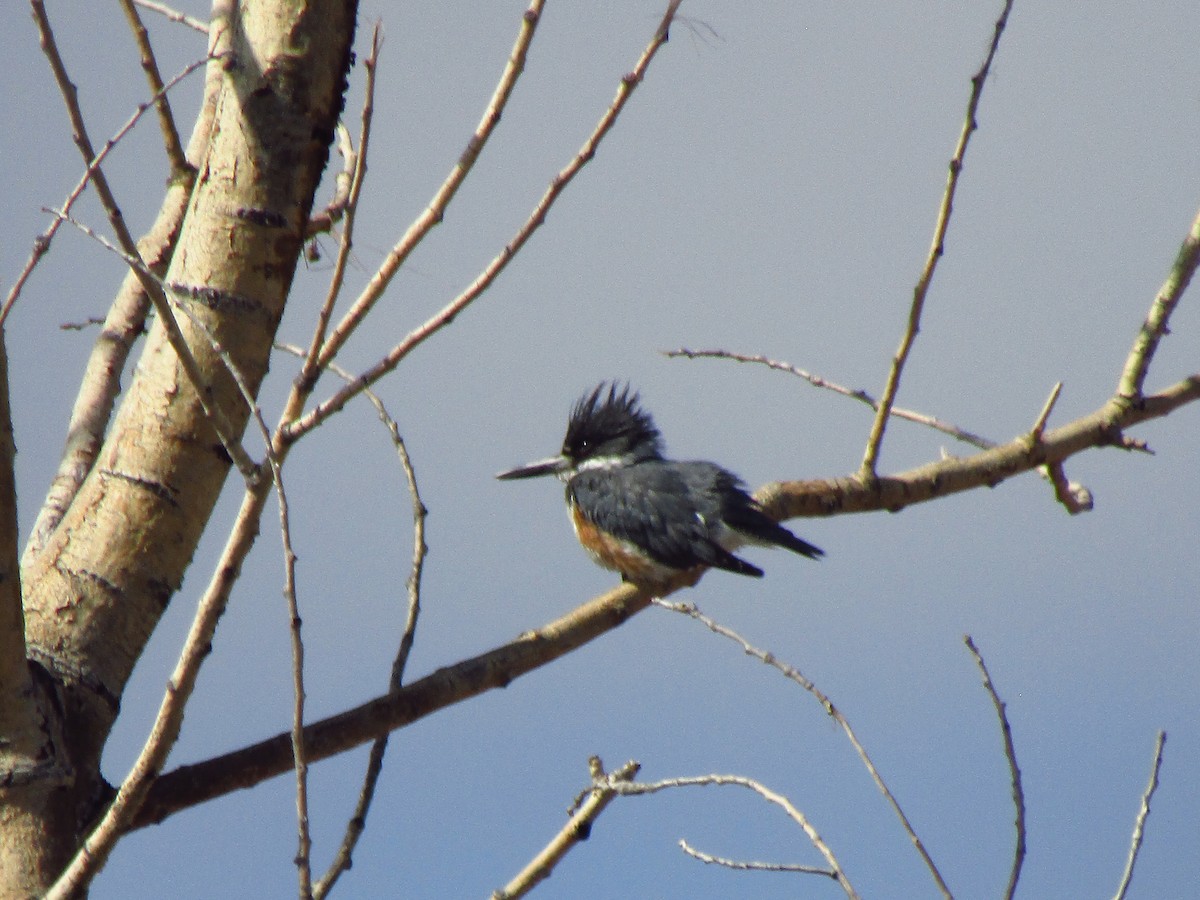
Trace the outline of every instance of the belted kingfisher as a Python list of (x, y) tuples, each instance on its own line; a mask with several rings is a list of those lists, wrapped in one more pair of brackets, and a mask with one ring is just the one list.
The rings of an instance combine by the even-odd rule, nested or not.
[(708, 566), (759, 578), (763, 571), (731, 552), (746, 543), (781, 546), (814, 560), (824, 553), (770, 518), (744, 488), (741, 478), (709, 461), (671, 461), (663, 458), (661, 436), (650, 415), (639, 406), (639, 395), (614, 383), (602, 383), (574, 405), (560, 454), (497, 474), (504, 480), (553, 474), (566, 483), (566, 502), (578, 540), (598, 565), (618, 571), (624, 580), (641, 584), (660, 584), (697, 567)]

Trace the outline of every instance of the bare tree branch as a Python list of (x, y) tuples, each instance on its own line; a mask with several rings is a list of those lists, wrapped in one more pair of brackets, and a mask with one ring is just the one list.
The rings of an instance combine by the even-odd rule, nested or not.
[[(600, 782), (606, 787), (623, 796), (634, 796), (651, 794), (671, 788), (699, 786), (736, 786), (748, 789), (781, 808), (805, 833), (813, 845), (824, 858), (835, 879), (842, 888), (848, 898), (855, 900), (859, 895), (853, 887), (832, 850), (801, 811), (793, 805), (787, 797), (771, 790), (756, 780), (738, 775), (727, 775), (714, 774), (703, 776), (666, 779), (658, 782), (642, 783), (607, 776)], [(829, 875), (824, 870), (816, 870), (814, 874)]]
[[(879, 410), (879, 402), (864, 390), (850, 388), (782, 361), (759, 355), (738, 353), (720, 349), (690, 349), (685, 347), (662, 352), (668, 358), (709, 359), (726, 359), (743, 363), (758, 364), (799, 377), (815, 387), (829, 390), (863, 403), (873, 410)], [(995, 442), (930, 415), (898, 407), (892, 407), (889, 415), (932, 428), (957, 440), (982, 449), (994, 447)]]
[(1136, 406), (1116, 398), (1092, 413), (1044, 434), (1036, 444), (1022, 437), (968, 457), (943, 459), (897, 475), (877, 477), (870, 485), (853, 476), (825, 481), (800, 481), (778, 482), (765, 486), (756, 495), (767, 511), (778, 519), (818, 516), (877, 510), (897, 511), (916, 503), (983, 486), (994, 486), (1022, 472), (1059, 463), (1087, 449), (1123, 445), (1122, 431), (1137, 424), (1165, 416), (1185, 405), (1200, 400), (1200, 372), (1156, 394), (1145, 396)]
[[(624, 583), (538, 629), (483, 654), (440, 669), (409, 685), (355, 708), (307, 726), (305, 736), (310, 761), (326, 759), (429, 715), (440, 709), (495, 688), (507, 687), (512, 681), (572, 651), (616, 627), (651, 604), (649, 592)], [(179, 810), (254, 784), (290, 769), (290, 740), (285, 733), (228, 754), (163, 774), (152, 787), (133, 828), (156, 823)]]
[[(254, 467), (240, 446), (227, 415), (216, 402), (212, 386), (206, 382), (184, 336), (175, 320), (162, 288), (146, 267), (101, 168), (92, 162), (96, 158), (78, 102), (77, 88), (70, 79), (58, 49), (42, 0), (30, 0), (43, 51), (46, 55), (67, 108), (75, 142), (89, 167), (92, 182), (125, 257), (138, 262), (131, 269), (160, 317), (168, 339), (197, 395), (199, 402), (226, 451), (239, 467), (245, 478), (253, 477)], [(5, 313), (0, 310), (0, 325)], [(68, 218), (61, 210), (57, 215)]]
[(685, 615), (703, 624), (713, 632), (738, 644), (745, 653), (776, 669), (810, 693), (839, 725), (851, 743), (877, 787), (884, 796), (944, 897), (951, 898), (951, 893), (940, 872), (894, 795), (884, 781), (876, 766), (844, 715), (820, 689), (797, 669), (780, 660), (774, 655), (751, 644), (738, 633), (703, 614), (694, 603), (671, 603), (657, 598), (654, 603), (662, 608)]
[(1168, 333), (1169, 319), (1190, 282), (1200, 259), (1200, 212), (1198, 212), (1164, 283), (1160, 289), (1136, 338), (1119, 381), (1116, 395), (1135, 402), (1141, 397), (1149, 367), (1160, 340)]
[[(632, 71), (623, 77), (614, 99), (572, 161), (556, 175), (531, 214), (505, 247), (467, 288), (441, 310), (409, 334), (380, 360), (357, 378), (294, 422), (284, 433), (290, 439), (295, 439), (344, 407), (349, 400), (391, 371), (416, 347), (446, 326), (489, 287), (544, 221), (549, 209), (569, 183), (594, 156), (598, 145), (613, 126), (659, 50), (666, 42), (670, 25), (681, 0), (672, 0), (652, 39)], [(331, 356), (345, 339), (342, 335), (346, 327), (353, 322), (360, 305), (365, 304), (372, 288), (369, 284), (363, 295), (331, 336), (321, 354), (322, 361)], [(380, 279), (391, 264), (386, 262), (373, 281)], [(394, 253), (402, 249), (407, 241), (402, 241)]]
[[(797, 376), (815, 387), (827, 389), (864, 403), (874, 410), (879, 409), (878, 402), (863, 390), (848, 388), (785, 362), (758, 355), (741, 354), (719, 349), (696, 350), (682, 348), (663, 352), (669, 358), (684, 357), (688, 359), (709, 358), (759, 364)], [(1093, 506), (1091, 493), (1086, 487), (1068, 480), (1061, 464), (1042, 466), (1042, 475), (1054, 486), (1056, 498), (1072, 515), (1092, 510)], [(996, 442), (929, 415), (893, 406), (890, 416), (925, 425), (961, 441), (983, 449), (989, 449), (998, 446)], [(1062, 389), (1062, 382), (1057, 382), (1029, 434), (1029, 440), (1036, 442), (1040, 439), (1051, 411)], [(1142, 443), (1122, 436), (1120, 444), (1127, 449), (1146, 450)]]
[[(64, 202), (59, 211), (68, 214), (89, 183), (96, 178), (103, 178), (100, 166), (117, 145), (133, 128), (147, 111), (159, 100), (165, 100), (167, 93), (177, 84), (198, 69), (219, 58), (219, 55), (211, 54), (190, 64), (174, 76), (154, 94), (150, 100), (139, 104), (131, 116), (105, 144), (99, 153), (87, 159), (84, 174)], [(64, 223), (62, 216), (55, 216), (45, 231), (38, 235), (25, 265), (10, 289), (0, 310), (0, 325), (4, 322), (33, 270), (48, 251), (57, 232)], [(185, 186), (189, 191), (195, 173), (191, 167), (186, 166), (177, 176), (185, 182)], [(197, 128), (206, 127), (207, 123), (202, 116)], [(92, 148), (84, 132), (84, 139), (88, 152)], [(159, 276), (166, 269), (163, 262)], [(54, 46), (51, 32), (50, 47)], [(159, 229), (155, 226), (151, 234)], [(81, 112), (79, 120), (82, 127)], [(58, 65), (63, 66), (60, 59)]]
[(207, 23), (195, 18), (179, 12), (168, 6), (155, 0), (132, 0), (135, 4), (164, 16), (170, 21), (185, 25), (197, 31), (207, 34), (209, 30)]
[(307, 753), (304, 740), (304, 713), (306, 696), (304, 685), (304, 649), (296, 583), (296, 555), (292, 546), (289, 505), (282, 478), (282, 469), (277, 460), (271, 459), (270, 464), (279, 507), (279, 522), (285, 574), (284, 595), (287, 606), (292, 668), (293, 694), (293, 708), (291, 738), (293, 761), (296, 781), (297, 835), (298, 848), (295, 858), (298, 874), (300, 900), (311, 900), (313, 893), (311, 863), (312, 842), (309, 824)]
[(538, 884), (550, 876), (557, 865), (570, 850), (589, 837), (596, 819), (618, 794), (608, 782), (630, 782), (641, 768), (636, 761), (629, 761), (607, 776), (598, 757), (593, 756), (589, 761), (594, 786), (574, 804), (567, 822), (539, 854), (503, 887), (492, 893), (490, 900), (516, 900), (527, 895)]
[[(421, 499), (414, 469), (396, 420), (390, 415), (379, 397), (369, 389), (364, 395), (375, 407), (378, 415), (388, 432), (403, 470), (412, 502), (413, 538), (412, 560), (407, 581), (408, 602), (406, 619), (393, 663), (388, 685), (389, 693), (401, 688), (405, 667), (415, 639), (415, 632), (420, 610), (420, 593), (424, 561), (427, 551), (424, 526), (427, 510)], [(348, 821), (344, 836), (327, 871), (313, 887), (313, 896), (319, 900), (328, 895), (340, 876), (350, 868), (353, 851), (365, 828), (366, 817), (371, 805), (390, 736), (384, 734), (373, 742), (355, 810)], [(330, 363), (329, 369), (347, 381), (353, 379), (352, 375), (336, 363)], [(281, 349), (303, 358), (304, 351), (294, 346), (277, 344)]]
[[(768, 513), (780, 519), (896, 508), (986, 484), (991, 485), (1048, 462), (1056, 462), (1089, 448), (1110, 445), (1122, 428), (1162, 416), (1200, 397), (1200, 374), (1146, 399), (1135, 409), (1126, 405), (1115, 414), (1109, 407), (1048, 433), (1033, 452), (1022, 438), (967, 459), (941, 460), (895, 476), (881, 477), (871, 486), (852, 476), (828, 481), (778, 482), (767, 485), (754, 494)], [(306, 739), (312, 761), (330, 757), (455, 703), (503, 685), (550, 662), (618, 625), (650, 603), (649, 594), (624, 584), (539, 629), (484, 654), (441, 669), (400, 690), (306, 727)], [(157, 823), (174, 812), (237, 789), (246, 788), (289, 770), (289, 740), (285, 733), (237, 751), (164, 774), (153, 787), (134, 827)], [(673, 585), (671, 590), (690, 585), (686, 581)]]
[(831, 870), (813, 866), (798, 864), (772, 863), (757, 861), (740, 861), (709, 854), (692, 847), (685, 839), (680, 839), (679, 844), (680, 848), (688, 855), (706, 864), (712, 864), (731, 869), (741, 871), (793, 872), (807, 874), (823, 875), (836, 880), (838, 874)]
[(963, 638), (981, 673), (984, 685), (993, 703), (1001, 728), (1006, 759), (1009, 765), (1015, 816), (1016, 842), (1011, 870), (1004, 897), (1009, 900), (1014, 897), (1026, 852), (1025, 805), (1021, 774), (1016, 758), (1011, 729), (1006, 712), (1006, 706), (997, 693), (983, 658), (971, 636), (967, 635)]
[[(120, 378), (135, 340), (142, 334), (150, 302), (135, 273), (127, 273), (89, 358), (68, 426), (66, 446), (48, 495), (40, 511), (24, 555), (23, 565), (28, 565), (40, 551), (61, 520), (96, 460), (120, 389)], [(138, 243), (140, 255), (155, 276), (162, 278), (170, 261), (194, 183), (195, 167), (191, 164), (169, 184), (157, 216), (149, 231)], [(188, 160), (196, 160), (208, 141), (220, 86), (219, 67), (210, 64), (206, 71), (204, 95), (188, 148)], [(4, 306), (14, 302), (21, 285), (45, 250), (38, 250), (63, 223), (57, 216), (40, 239)], [(229, 28), (215, 30), (209, 39), (207, 62), (223, 59), (229, 48)], [(91, 164), (73, 195), (83, 190), (93, 169)], [(101, 155), (113, 147), (120, 136), (114, 136)], [(185, 72), (163, 86), (168, 91)], [(74, 201), (70, 196), (63, 207), (69, 210)], [(218, 3), (213, 11), (221, 17)]]
[(189, 168), (178, 131), (164, 87), (158, 65), (150, 43), (148, 33), (137, 11), (134, 0), (119, 0), (134, 36), (140, 55), (140, 63), (145, 73), (153, 96), (153, 102), (158, 115), (166, 153), (171, 169), (171, 177), (176, 177)]
[(892, 364), (870, 433), (859, 474), (860, 478), (868, 481), (876, 477), (876, 464), (884, 433), (899, 386), (902, 371), (918, 331), (924, 304), (937, 264), (944, 252), (944, 241), (953, 207), (953, 202), (969, 141), (978, 126), (976, 115), (985, 84), (1014, 0), (1006, 0), (1002, 13), (995, 24), (993, 37), (983, 64), (971, 80), (972, 88), (964, 122), (957, 146), (950, 163), (947, 183), (938, 214), (932, 244), (923, 270), (915, 288), (907, 326)]
[(1143, 841), (1145, 824), (1148, 818), (1151, 800), (1158, 786), (1166, 735), (1165, 731), (1160, 730), (1157, 736), (1155, 750), (1149, 782), (1143, 794), (1140, 808), (1136, 818), (1131, 840), (1130, 850), (1120, 884), (1114, 896), (1114, 900), (1124, 900), (1131, 882), (1134, 869)]
[[(120, 380), (133, 345), (144, 330), (150, 300), (132, 270), (126, 277), (103, 322), (103, 326), (88, 361), (68, 426), (64, 452), (46, 499), (40, 509), (25, 552), (26, 562), (38, 554), (64, 515), (95, 462), (120, 389)], [(170, 183), (154, 224), (138, 243), (139, 254), (156, 278), (164, 276), (180, 229), (196, 172), (190, 166), (184, 174)], [(148, 107), (143, 105), (97, 156), (61, 208), (68, 212), (84, 189), (96, 167)], [(57, 216), (35, 244), (35, 250), (6, 301), (6, 310), (15, 302), (26, 276), (31, 272), (64, 220)], [(197, 124), (197, 134), (206, 134), (212, 118), (203, 114)], [(165, 92), (192, 70), (190, 66), (163, 87)], [(211, 107), (206, 104), (204, 110), (211, 114)]]
[(344, 284), (344, 278), (352, 247), (358, 206), (366, 174), (371, 129), (374, 113), (374, 97), (379, 53), (381, 49), (381, 27), (377, 22), (372, 33), (371, 49), (364, 62), (366, 74), (358, 151), (353, 168), (338, 251), (326, 296), (318, 314), (308, 353), (301, 354), (302, 368), (296, 382), (307, 392), (311, 391), (322, 371), (317, 361), (319, 352), (325, 341), (329, 321)]
[(413, 250), (442, 219), (445, 211), (469, 173), (499, 122), (518, 79), (524, 71), (527, 52), (535, 34), (546, 0), (533, 0), (522, 18), (522, 24), (505, 68), (480, 121), (461, 156), (424, 211), (410, 226), (406, 233), (392, 250), (317, 354), (310, 354), (313, 368), (320, 372), (334, 357), (383, 294), (393, 277)]
[(182, 294), (181, 285), (164, 285), (136, 254), (128, 254), (88, 226), (58, 211), (52, 211), (60, 218), (75, 227), (109, 251), (121, 257), (137, 277), (162, 321), (168, 340), (178, 356), (181, 366), (197, 394), (198, 400), (223, 447), (247, 482), (260, 477), (259, 467), (249, 455), (234, 432), (227, 415), (215, 401), (215, 394), (211, 384), (205, 380), (194, 354), (180, 328), (164, 289), (169, 288), (174, 293)]

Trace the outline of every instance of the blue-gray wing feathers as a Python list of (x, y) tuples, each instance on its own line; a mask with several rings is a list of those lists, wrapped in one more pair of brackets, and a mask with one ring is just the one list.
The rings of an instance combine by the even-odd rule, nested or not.
[(671, 462), (647, 460), (631, 466), (599, 471), (582, 471), (572, 478), (567, 489), (576, 503), (601, 530), (644, 549), (655, 561), (680, 570), (703, 564), (758, 578), (763, 571), (733, 554), (730, 549), (746, 542), (780, 545), (813, 559), (822, 553), (767, 516), (746, 492), (738, 477), (711, 462)]

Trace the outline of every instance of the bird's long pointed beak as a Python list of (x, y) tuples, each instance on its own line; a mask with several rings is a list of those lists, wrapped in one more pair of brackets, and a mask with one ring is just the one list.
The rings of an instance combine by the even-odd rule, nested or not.
[(550, 474), (558, 475), (570, 468), (570, 461), (563, 455), (559, 455), (523, 465), (500, 473), (494, 477), (501, 480), (509, 480), (534, 477)]

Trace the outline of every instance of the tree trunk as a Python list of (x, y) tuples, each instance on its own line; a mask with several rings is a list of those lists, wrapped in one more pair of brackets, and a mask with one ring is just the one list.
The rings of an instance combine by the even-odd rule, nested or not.
[[(26, 649), (30, 670), (2, 673), (0, 719), (5, 737), (33, 727), (43, 754), (36, 777), (13, 777), (0, 793), (0, 897), (25, 896), (45, 889), (76, 850), (89, 822), (102, 810), (107, 791), (98, 762), (128, 677), (188, 566), (231, 465), (162, 326), (157, 320), (96, 462), (58, 526), (22, 571)], [(249, 390), (256, 393), (264, 375), (342, 103), (357, 10), (348, 0), (247, 3), (211, 26), (226, 33), (218, 43), (223, 80), (209, 139), (165, 283), (181, 307), (175, 315), (201, 371), (204, 390), (240, 437), (250, 413), (213, 342), (217, 342)], [(8, 607), (0, 607), (7, 643), (15, 626)], [(0, 758), (0, 776), (27, 771)], [(11, 455), (3, 473), (11, 479)]]

